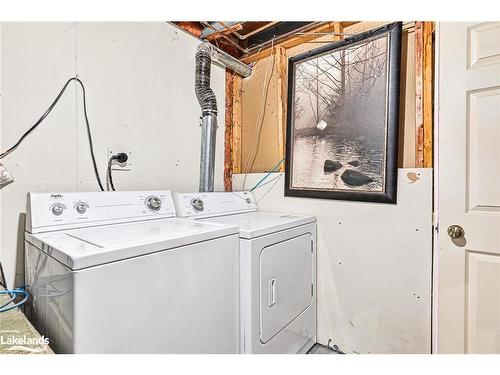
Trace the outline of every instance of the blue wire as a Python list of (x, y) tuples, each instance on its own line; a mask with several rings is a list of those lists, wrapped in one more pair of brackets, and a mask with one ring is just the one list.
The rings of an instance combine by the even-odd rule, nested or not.
[[(29, 295), (26, 291), (19, 289), (15, 289), (13, 290), (4, 290), (0, 291), (0, 294), (8, 294), (11, 296), (11, 300), (5, 304), (0, 307), (0, 313), (8, 311), (20, 306), (24, 304), (27, 300)], [(24, 297), (21, 301), (14, 305), (7, 308), (5, 307), (7, 306), (14, 301), (17, 296), (18, 292), (19, 293), (24, 295)]]
[(285, 158), (281, 159), (275, 167), (265, 175), (262, 179), (258, 181), (256, 185), (250, 189), (250, 193), (251, 192), (257, 188), (263, 181), (278, 169), (280, 165), (284, 162)]
[(1, 312), (3, 308), (13, 302), (14, 302), (15, 298), (16, 298), (16, 294), (12, 294), (11, 297), (11, 299), (6, 303), (0, 306), (0, 310)]
[[(14, 289), (12, 290), (0, 290), (0, 294), (8, 294), (11, 296), (11, 300), (5, 304), (1, 306), (0, 307), (0, 313), (8, 311), (16, 308), (24, 304), (27, 300), (29, 295), (25, 290), (21, 289)], [(16, 304), (12, 306), (6, 307), (7, 306), (13, 302), (16, 297), (17, 299), (17, 294), (23, 294), (24, 296), (22, 300)]]

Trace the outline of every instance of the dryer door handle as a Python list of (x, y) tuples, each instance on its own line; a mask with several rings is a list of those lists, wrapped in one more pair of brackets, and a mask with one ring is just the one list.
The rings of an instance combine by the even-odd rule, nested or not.
[(272, 277), (274, 278), (269, 279), (268, 284), (268, 305), (270, 308), (274, 306), (276, 302), (275, 294), (276, 278), (277, 277)]

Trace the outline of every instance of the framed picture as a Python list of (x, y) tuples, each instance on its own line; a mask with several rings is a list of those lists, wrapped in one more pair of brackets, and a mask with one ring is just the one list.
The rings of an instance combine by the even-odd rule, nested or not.
[(402, 22), (397, 22), (362, 33), (291, 58), (289, 60), (287, 131), (285, 181), (285, 196), (291, 196), (390, 203), (396, 204), (399, 107), (399, 90)]

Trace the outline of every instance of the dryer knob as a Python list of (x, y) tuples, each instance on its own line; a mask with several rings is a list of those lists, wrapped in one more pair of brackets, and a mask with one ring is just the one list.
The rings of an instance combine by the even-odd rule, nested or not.
[(148, 197), (146, 201), (146, 205), (148, 208), (149, 209), (153, 211), (159, 211), (161, 207), (162, 204), (161, 199), (155, 196), (151, 196), (153, 197)]
[(200, 212), (204, 210), (204, 203), (202, 199), (198, 198), (194, 198), (191, 202), (191, 205), (196, 212)]

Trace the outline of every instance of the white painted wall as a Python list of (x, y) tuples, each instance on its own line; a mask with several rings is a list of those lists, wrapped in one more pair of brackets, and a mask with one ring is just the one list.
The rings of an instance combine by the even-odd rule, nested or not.
[[(198, 40), (166, 23), (1, 23), (1, 89), (2, 107), (0, 131), (0, 148), (4, 150), (12, 145), (19, 137), (45, 110), (68, 78), (77, 74), (86, 86), (89, 116), (93, 133), (94, 147), (101, 176), (104, 181), (108, 148), (127, 147), (133, 152), (133, 169), (129, 172), (114, 172), (115, 187), (120, 190), (138, 190), (168, 188), (181, 191), (198, 190), (200, 135), (199, 121), (200, 111), (194, 92), (194, 56)], [(72, 84), (51, 115), (17, 150), (2, 161), (17, 180), (0, 192), (0, 245), (0, 255), (10, 287), (17, 271), (16, 283), (22, 282), (22, 240), (24, 223), (22, 214), (25, 210), (27, 192), (72, 191), (94, 191), (98, 189), (93, 173), (83, 115), (80, 91)], [(223, 69), (212, 66), (212, 85), (218, 99), (219, 122), (223, 124), (224, 114), (225, 75)], [(223, 126), (217, 132), (216, 189), (223, 190)]]
[[(371, 353), (431, 353), (431, 281), (432, 259), (432, 169), (399, 169), (397, 205), (301, 198), (284, 197), (283, 174), (276, 174), (268, 178), (265, 185), (254, 191), (260, 210), (308, 214), (317, 216), (318, 234), (318, 259), (317, 263), (318, 299), (318, 341), (326, 346), (330, 338), (344, 352)], [(265, 174), (247, 174), (245, 188), (250, 190)], [(244, 175), (233, 175), (233, 190), (243, 190)], [(415, 173), (419, 179), (413, 183), (408, 177), (408, 173)]]

